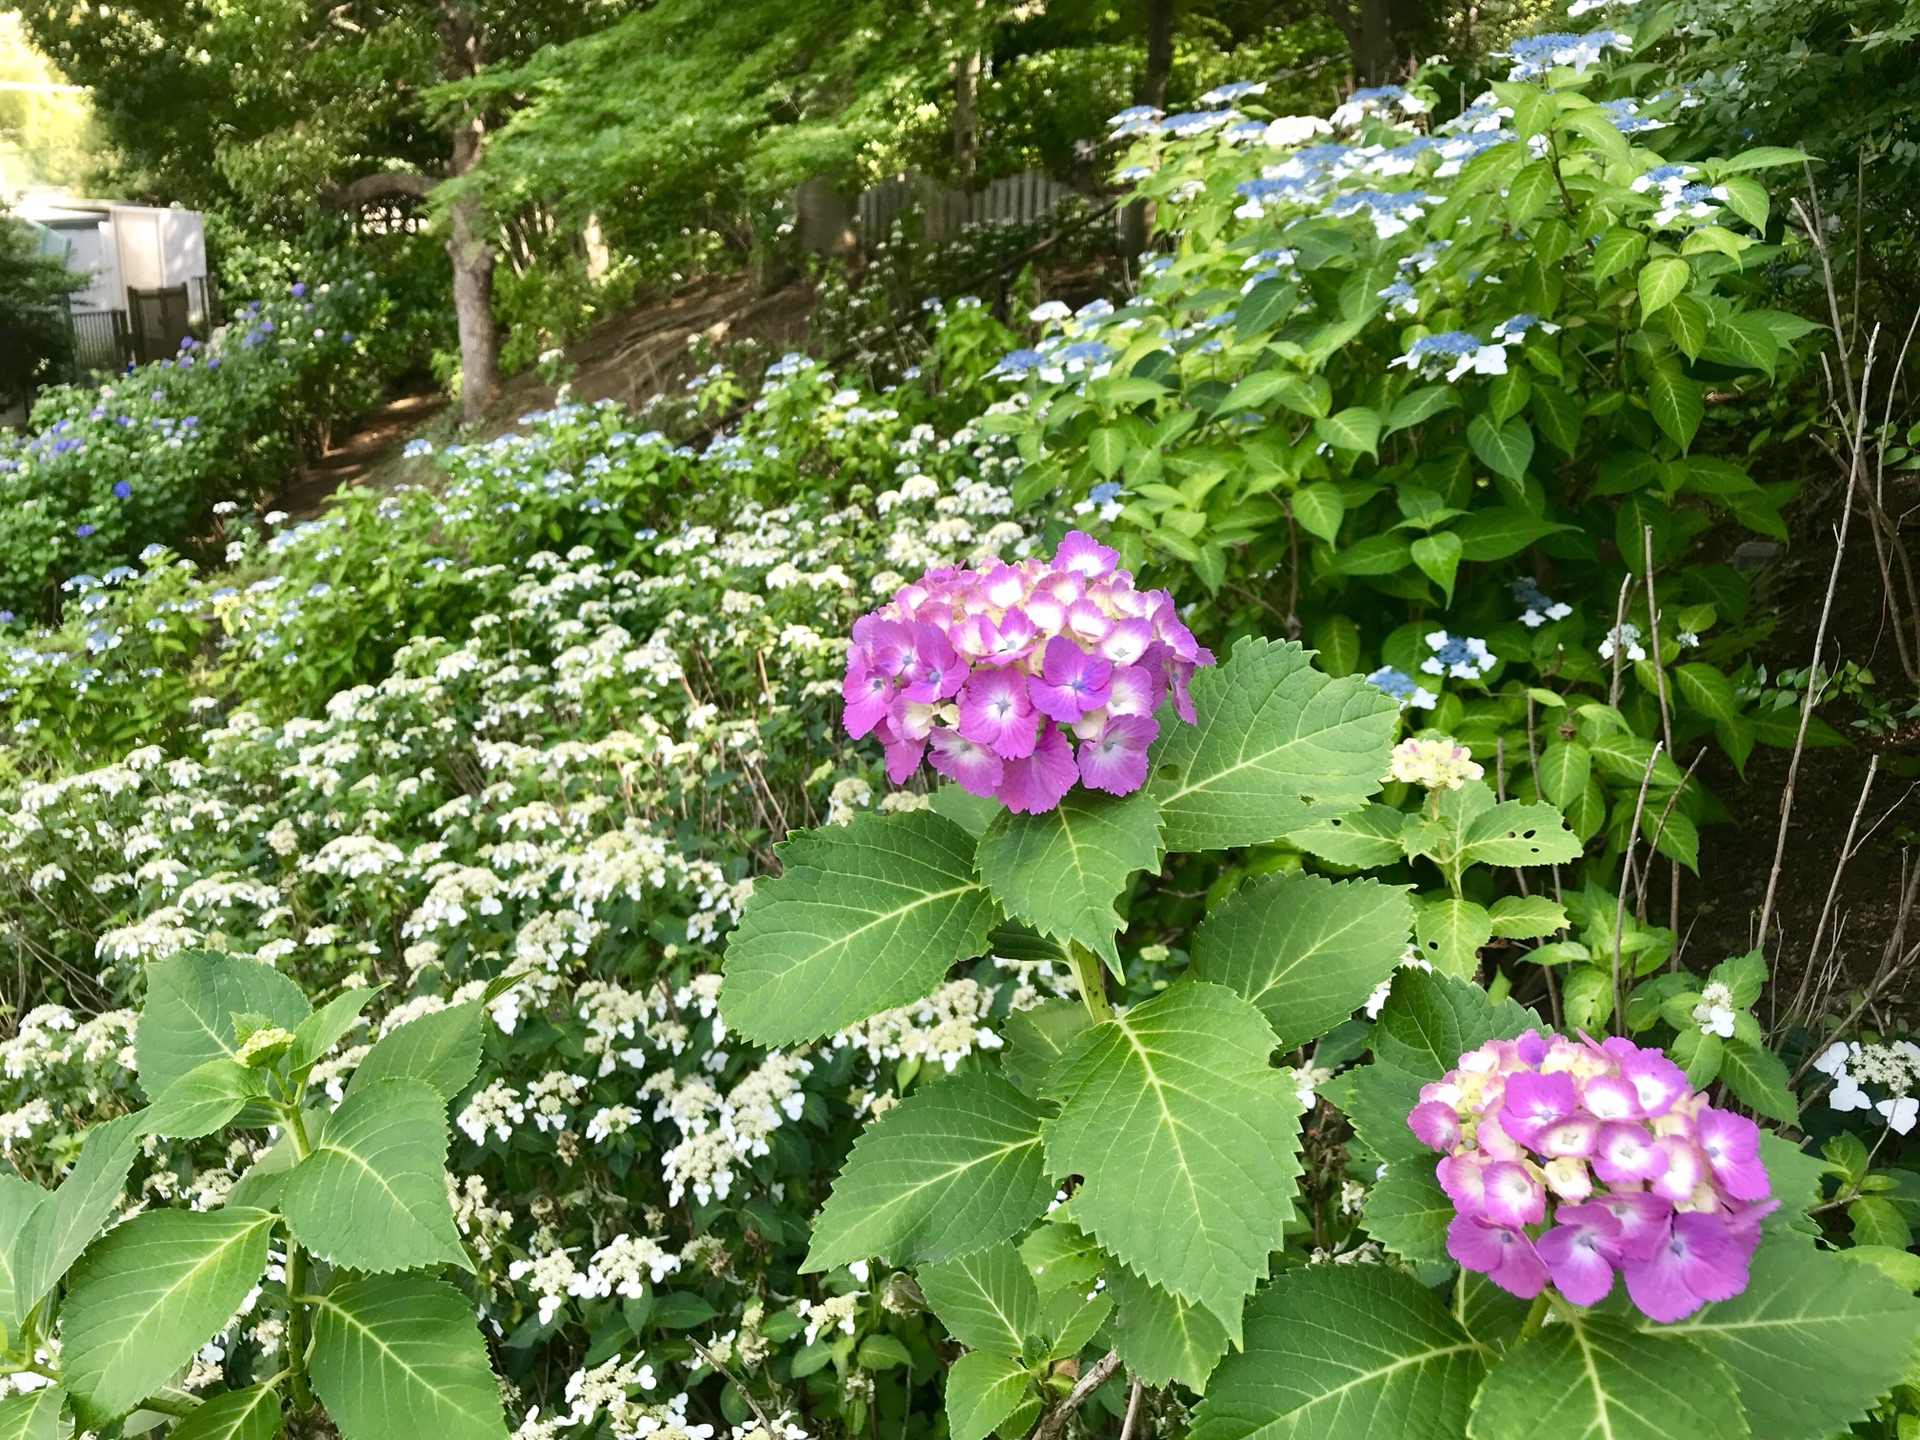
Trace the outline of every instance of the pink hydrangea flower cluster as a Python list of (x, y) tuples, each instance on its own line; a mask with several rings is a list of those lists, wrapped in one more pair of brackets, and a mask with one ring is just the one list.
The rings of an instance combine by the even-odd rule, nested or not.
[(1033, 559), (983, 570), (941, 567), (899, 590), (887, 604), (856, 621), (843, 688), (846, 730), (856, 738), (873, 733), (882, 741), (892, 782), (903, 783), (929, 752), (933, 768), (975, 795), (996, 797), (1014, 812), (1039, 812), (1055, 807), (1077, 781), (1114, 794), (1129, 794), (1145, 783), (1148, 748), (1160, 731), (1156, 713), (1168, 699), (1181, 720), (1195, 721), (1187, 686), (1194, 668), (1214, 661), (1180, 620), (1169, 592), (1136, 590), (1116, 551), (1077, 531), (1067, 534), (1051, 562)]
[(1761, 1218), (1775, 1208), (1754, 1121), (1712, 1106), (1663, 1052), (1614, 1037), (1601, 1042), (1528, 1032), (1515, 1040), (1493, 1040), (1466, 1054), (1442, 1080), (1424, 1087), (1407, 1123), (1422, 1142), (1443, 1154), (1437, 1177), (1458, 1210), (1448, 1230), (1448, 1252), (1455, 1260), (1515, 1295), (1531, 1299), (1550, 1281), (1568, 1301), (1590, 1306), (1609, 1294), (1618, 1271), (1635, 1306), (1658, 1322), (1677, 1322), (1709, 1301), (1730, 1298), (1744, 1290)]

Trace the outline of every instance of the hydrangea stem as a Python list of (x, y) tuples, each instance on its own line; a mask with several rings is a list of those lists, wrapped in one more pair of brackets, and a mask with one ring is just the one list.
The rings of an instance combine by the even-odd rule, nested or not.
[(1084, 1004), (1095, 1023), (1112, 1020), (1113, 1012), (1106, 993), (1104, 978), (1099, 958), (1078, 942), (1069, 942), (1069, 956), (1074, 978)]
[(1521, 1328), (1514, 1342), (1516, 1346), (1532, 1336), (1542, 1327), (1550, 1308), (1553, 1296), (1552, 1290), (1548, 1288), (1542, 1290), (1534, 1299)]
[[(306, 1294), (307, 1258), (298, 1242), (289, 1233), (285, 1273), (285, 1285), (288, 1302), (287, 1351), (287, 1369), (290, 1397), (297, 1412), (303, 1413), (313, 1410), (315, 1401), (307, 1379), (307, 1350), (310, 1340), (310, 1299)], [(303, 1159), (312, 1150), (300, 1106), (300, 1095), (296, 1094), (291, 1104), (285, 1108), (289, 1132), (297, 1157)]]

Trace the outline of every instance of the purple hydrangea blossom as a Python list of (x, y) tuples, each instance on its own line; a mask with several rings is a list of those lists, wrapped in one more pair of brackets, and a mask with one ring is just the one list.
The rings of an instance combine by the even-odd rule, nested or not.
[(1078, 783), (1114, 794), (1132, 794), (1146, 779), (1148, 749), (1160, 731), (1157, 713), (1168, 702), (1181, 720), (1196, 720), (1187, 686), (1194, 668), (1214, 661), (1179, 618), (1168, 591), (1137, 591), (1114, 550), (1077, 531), (1067, 534), (1052, 561), (1030, 560), (978, 570), (947, 567), (931, 571), (855, 623), (843, 688), (847, 733), (881, 739), (891, 781), (902, 784), (923, 760), (972, 794), (994, 797), (1022, 813), (1050, 810)]
[(1633, 1304), (1655, 1321), (1671, 1323), (1744, 1290), (1761, 1218), (1777, 1207), (1759, 1151), (1760, 1132), (1753, 1120), (1713, 1107), (1664, 1053), (1620, 1038), (1576, 1040), (1529, 1031), (1514, 1040), (1494, 1039), (1467, 1053), (1442, 1080), (1424, 1087), (1407, 1123), (1420, 1141), (1441, 1154), (1436, 1178), (1457, 1209), (1448, 1231), (1448, 1254), (1523, 1299), (1537, 1295), (1549, 1284), (1574, 1304), (1595, 1305), (1609, 1294), (1618, 1273)]

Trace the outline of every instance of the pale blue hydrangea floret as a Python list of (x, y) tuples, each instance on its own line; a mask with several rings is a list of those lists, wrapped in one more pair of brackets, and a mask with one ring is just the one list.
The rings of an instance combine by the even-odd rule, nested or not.
[(1425, 206), (1440, 198), (1417, 191), (1397, 192), (1363, 190), (1336, 197), (1322, 213), (1338, 218), (1361, 213), (1370, 219), (1379, 238), (1389, 238), (1408, 229), (1411, 221), (1425, 213)]
[(1404, 279), (1398, 279), (1376, 292), (1378, 297), (1387, 301), (1387, 313), (1403, 312), (1407, 317), (1416, 314), (1418, 309), (1418, 297), (1412, 284)]
[(1432, 653), (1420, 666), (1421, 672), (1459, 679), (1479, 679), (1492, 670), (1497, 662), (1490, 653), (1484, 640), (1470, 637), (1455, 637), (1443, 629), (1428, 634), (1424, 639)]
[(416, 438), (408, 441), (403, 448), (403, 458), (416, 458), (431, 455), (434, 447), (430, 441)]
[(989, 374), (1010, 378), (1020, 378), (1038, 369), (1046, 363), (1046, 357), (1036, 350), (1029, 348), (1020, 348), (1006, 354), (992, 367)]
[(1600, 102), (1600, 107), (1617, 130), (1626, 135), (1632, 135), (1667, 127), (1667, 122), (1653, 117), (1641, 115), (1635, 103), (1631, 98)]
[(1114, 500), (1123, 493), (1123, 488), (1117, 481), (1103, 481), (1092, 486), (1089, 491), (1089, 499), (1098, 504), (1106, 504)]
[(1382, 666), (1366, 676), (1366, 681), (1399, 702), (1401, 709), (1418, 708), (1431, 709), (1437, 704), (1437, 695), (1423, 687), (1407, 672), (1391, 666)]
[(1565, 618), (1572, 613), (1571, 607), (1563, 602), (1557, 602), (1541, 590), (1533, 576), (1525, 576), (1513, 582), (1512, 591), (1515, 601), (1524, 607), (1520, 622), (1530, 628), (1537, 628), (1545, 623)]
[(1212, 106), (1226, 105), (1241, 99), (1264, 94), (1268, 82), (1234, 81), (1217, 86), (1200, 96), (1200, 104)]
[(1224, 126), (1240, 118), (1238, 112), (1228, 109), (1188, 112), (1171, 116), (1161, 122), (1158, 128), (1160, 133), (1180, 138), (1190, 138)]
[(1450, 383), (1470, 372), (1485, 375), (1506, 374), (1506, 346), (1498, 341), (1490, 344), (1465, 331), (1448, 331), (1416, 339), (1405, 354), (1390, 362), (1390, 366), (1402, 366), (1417, 371), (1425, 378), (1433, 378), (1444, 372)]
[(1513, 41), (1506, 53), (1515, 61), (1507, 79), (1514, 81), (1540, 77), (1559, 67), (1571, 67), (1578, 73), (1601, 61), (1607, 49), (1632, 50), (1632, 38), (1614, 30), (1600, 30), (1585, 34), (1554, 32), (1524, 37)]

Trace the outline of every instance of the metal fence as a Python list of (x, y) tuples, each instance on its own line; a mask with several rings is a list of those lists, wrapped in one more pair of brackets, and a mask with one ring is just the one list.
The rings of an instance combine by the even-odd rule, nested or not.
[(1048, 217), (1059, 206), (1080, 194), (1073, 188), (1036, 169), (993, 180), (980, 190), (942, 189), (923, 175), (909, 171), (870, 188), (859, 196), (856, 207), (858, 226), (866, 237), (881, 236), (901, 213), (918, 205), (924, 215), (924, 233), (932, 239), (952, 239), (969, 226), (1033, 224)]
[(73, 340), (73, 369), (75, 382), (82, 382), (94, 372), (112, 372), (120, 370), (132, 356), (127, 313), (121, 310), (69, 312), (69, 319)]

